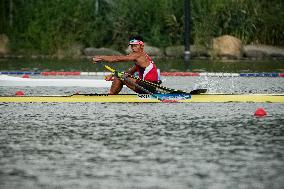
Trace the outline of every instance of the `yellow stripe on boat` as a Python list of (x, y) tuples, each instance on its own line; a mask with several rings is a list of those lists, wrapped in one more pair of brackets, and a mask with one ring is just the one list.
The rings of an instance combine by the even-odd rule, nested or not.
[[(162, 102), (159, 100), (154, 98), (150, 95), (146, 94), (121, 94), (117, 95), (99, 94), (86, 95), (85, 93), (80, 95), (62, 96), (0, 96), (0, 102), (88, 102), (111, 103), (151, 103)], [(284, 94), (208, 94), (204, 93), (206, 94), (191, 95), (191, 99), (179, 100), (177, 102), (188, 103), (215, 103), (236, 102), (240, 102), (244, 103), (249, 102), (253, 102), (257, 103), (258, 102), (262, 103), (266, 102), (273, 103), (284, 103)]]

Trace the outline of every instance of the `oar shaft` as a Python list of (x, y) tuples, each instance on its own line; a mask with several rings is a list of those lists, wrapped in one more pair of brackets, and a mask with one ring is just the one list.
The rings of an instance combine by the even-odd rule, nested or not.
[(130, 83), (139, 89), (147, 94), (153, 95), (155, 94), (151, 92), (138, 84), (134, 82), (128, 78), (126, 77), (128, 76), (123, 76), (122, 79), (128, 81), (126, 82)]
[(151, 86), (154, 87), (158, 88), (164, 91), (174, 93), (172, 92), (177, 93), (186, 93), (185, 91), (173, 89), (159, 85), (155, 83), (144, 80), (139, 78), (132, 75), (130, 75), (131, 78), (136, 79), (139, 81)]

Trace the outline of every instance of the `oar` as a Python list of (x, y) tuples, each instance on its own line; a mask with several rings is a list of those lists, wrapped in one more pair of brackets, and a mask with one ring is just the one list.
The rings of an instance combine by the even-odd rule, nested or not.
[[(140, 82), (142, 82), (153, 87), (155, 87), (172, 94), (184, 94), (182, 93), (189, 94), (197, 94), (204, 93), (208, 90), (206, 89), (198, 89), (192, 90), (192, 91), (188, 93), (188, 92), (182, 90), (178, 90), (162, 86), (155, 83), (144, 80), (129, 74), (128, 76), (139, 81)], [(105, 68), (111, 72), (115, 73), (116, 71), (119, 74), (123, 75), (123, 72), (118, 72), (114, 69), (109, 66), (105, 65), (104, 66)]]
[(171, 103), (174, 102), (178, 102), (177, 100), (163, 99), (141, 86), (134, 82), (128, 78), (127, 77), (127, 76), (131, 76), (129, 73), (126, 77), (123, 72), (118, 72), (114, 69), (106, 65), (104, 65), (106, 69), (107, 69), (111, 72), (114, 73), (115, 76), (123, 80), (125, 80), (133, 85), (139, 89), (147, 94), (148, 94), (162, 102), (168, 103), (171, 102)]
[[(155, 87), (167, 92), (174, 93), (180, 93), (178, 94), (184, 93), (188, 93), (185, 91), (173, 89), (166, 87), (160, 85), (152, 82), (141, 79), (130, 74), (128, 76), (139, 81), (140, 82), (144, 83), (153, 87)], [(114, 73), (117, 72), (117, 73), (122, 75), (124, 73), (122, 72), (118, 72), (114, 69), (109, 66), (105, 65), (104, 65), (106, 69)]]
[(207, 89), (195, 89), (191, 91), (190, 92), (189, 94), (193, 95), (205, 93), (207, 92)]
[(153, 87), (155, 87), (170, 93), (173, 94), (197, 94), (204, 93), (208, 90), (206, 89), (197, 89), (193, 90), (189, 93), (185, 91), (181, 90), (174, 89), (162, 86), (155, 83), (144, 80), (139, 78), (132, 75), (129, 76), (131, 77), (138, 80), (139, 81), (149, 85)]

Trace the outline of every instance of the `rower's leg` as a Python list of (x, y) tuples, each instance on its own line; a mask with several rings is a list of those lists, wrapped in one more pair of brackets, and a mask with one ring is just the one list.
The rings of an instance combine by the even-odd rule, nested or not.
[(127, 80), (124, 81), (124, 83), (127, 87), (136, 92), (138, 90), (135, 85), (136, 85), (137, 80), (129, 77), (128, 76)]
[(123, 82), (118, 78), (116, 77), (115, 76), (111, 86), (109, 93), (110, 94), (118, 94), (121, 90), (123, 86)]
[(132, 90), (136, 92), (138, 90), (135, 85), (136, 81), (137, 83), (136, 79), (130, 78), (128, 76), (127, 80), (122, 81), (122, 80), (116, 77), (114, 77), (114, 81), (113, 79), (112, 85), (110, 89), (109, 94), (118, 94), (121, 90), (123, 87), (123, 85), (125, 85)]

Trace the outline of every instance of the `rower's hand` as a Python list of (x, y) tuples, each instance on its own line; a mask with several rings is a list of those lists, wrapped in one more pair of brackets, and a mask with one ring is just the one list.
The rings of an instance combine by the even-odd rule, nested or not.
[(124, 72), (123, 75), (125, 77), (129, 77), (130, 74), (126, 72)]
[(92, 58), (92, 60), (94, 64), (103, 60), (102, 59), (100, 56), (96, 56)]

